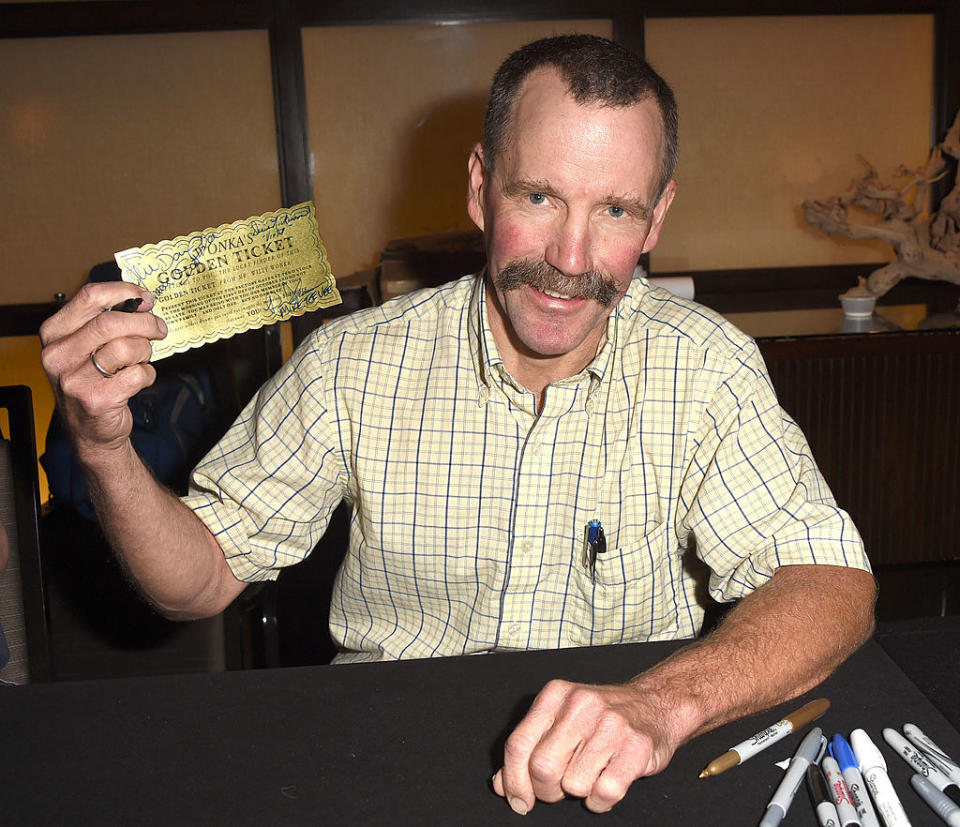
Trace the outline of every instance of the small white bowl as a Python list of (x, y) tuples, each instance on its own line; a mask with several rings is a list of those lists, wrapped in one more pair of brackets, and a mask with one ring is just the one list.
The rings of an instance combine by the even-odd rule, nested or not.
[(844, 316), (848, 318), (867, 318), (872, 317), (877, 298), (874, 296), (844, 296), (839, 296), (842, 307)]

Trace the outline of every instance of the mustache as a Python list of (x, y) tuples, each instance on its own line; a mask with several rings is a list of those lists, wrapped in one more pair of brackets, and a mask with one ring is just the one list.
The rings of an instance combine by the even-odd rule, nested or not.
[(612, 306), (619, 299), (621, 292), (614, 278), (601, 270), (595, 269), (572, 275), (567, 275), (542, 260), (516, 259), (504, 267), (494, 278), (494, 284), (501, 292), (508, 292), (528, 285), (540, 291), (546, 290), (567, 296), (593, 300), (605, 307)]

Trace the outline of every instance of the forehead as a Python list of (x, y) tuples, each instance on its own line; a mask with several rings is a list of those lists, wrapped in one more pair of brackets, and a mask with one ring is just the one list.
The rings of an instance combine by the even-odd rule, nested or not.
[(662, 118), (655, 100), (652, 96), (630, 106), (616, 107), (596, 103), (580, 104), (568, 93), (566, 83), (555, 68), (537, 69), (524, 81), (515, 103), (508, 140), (497, 166), (504, 176), (537, 179), (562, 182), (564, 176), (589, 177), (596, 185), (607, 187), (609, 192), (620, 192), (652, 198), (657, 184), (664, 141)]

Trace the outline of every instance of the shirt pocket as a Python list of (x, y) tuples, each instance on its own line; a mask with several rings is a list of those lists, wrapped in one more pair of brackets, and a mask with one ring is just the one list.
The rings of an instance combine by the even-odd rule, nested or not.
[(594, 577), (578, 560), (573, 572), (571, 594), (574, 610), (566, 635), (571, 645), (583, 646), (654, 640), (673, 639), (677, 636), (678, 624), (677, 594), (680, 584), (674, 582), (674, 562), (671, 558), (670, 533), (668, 524), (660, 524), (645, 535), (626, 546), (608, 550), (597, 558)]

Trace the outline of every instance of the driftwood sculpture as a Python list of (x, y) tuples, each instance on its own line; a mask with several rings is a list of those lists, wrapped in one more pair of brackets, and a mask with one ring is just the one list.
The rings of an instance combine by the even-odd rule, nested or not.
[(896, 258), (870, 275), (865, 285), (873, 296), (882, 296), (902, 279), (910, 276), (927, 279), (942, 280), (960, 284), (960, 175), (955, 175), (952, 189), (941, 201), (936, 212), (929, 211), (930, 186), (950, 175), (952, 163), (949, 159), (960, 160), (960, 110), (957, 116), (942, 142), (933, 149), (927, 162), (921, 169), (911, 170), (901, 166), (897, 171), (898, 178), (904, 179), (899, 187), (881, 182), (875, 169), (863, 159), (868, 171), (847, 191), (828, 202), (805, 201), (802, 206), (807, 223), (827, 233), (838, 233), (853, 239), (872, 239), (884, 241), (894, 249)]

